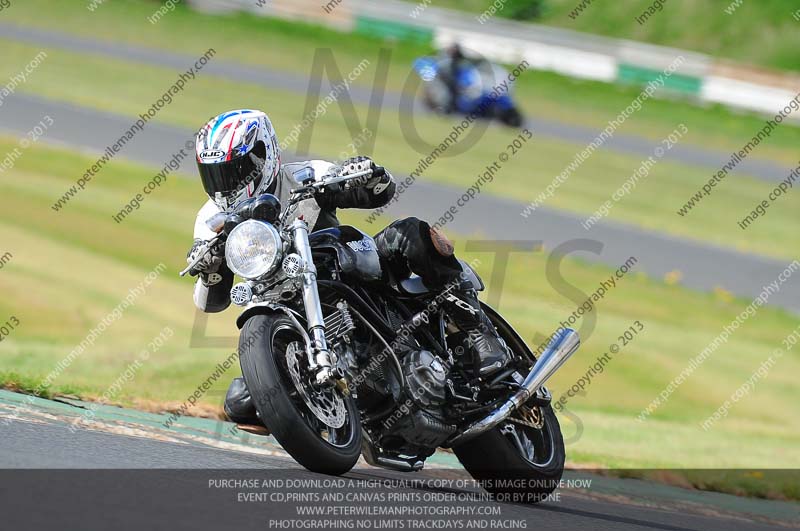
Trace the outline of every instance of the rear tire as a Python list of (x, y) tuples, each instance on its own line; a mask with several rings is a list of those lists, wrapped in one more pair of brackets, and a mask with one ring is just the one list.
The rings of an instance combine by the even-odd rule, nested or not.
[[(242, 372), (255, 406), (264, 422), (281, 445), (296, 461), (310, 471), (333, 475), (345, 474), (356, 464), (361, 452), (361, 436), (360, 415), (353, 398), (342, 394), (336, 387), (329, 392), (338, 394), (343, 402), (346, 417), (344, 427), (331, 429), (324, 425), (305, 403), (295, 386), (289, 372), (286, 353), (291, 343), (299, 341), (302, 346), (302, 339), (290, 320), (282, 315), (255, 315), (248, 320), (241, 329), (239, 349)], [(305, 364), (305, 351), (301, 350), (299, 357)]]
[[(557, 488), (563, 473), (565, 458), (565, 452), (563, 439), (558, 421), (551, 407), (539, 407), (543, 420), (541, 430), (511, 422), (502, 423), (497, 427), (463, 444), (453, 448), (454, 452), (464, 467), (497, 501), (505, 502), (535, 504), (543, 500)], [(507, 426), (513, 426), (513, 430), (519, 430), (526, 435), (534, 451), (534, 458), (524, 455), (514, 440), (519, 434), (511, 434), (511, 429)]]

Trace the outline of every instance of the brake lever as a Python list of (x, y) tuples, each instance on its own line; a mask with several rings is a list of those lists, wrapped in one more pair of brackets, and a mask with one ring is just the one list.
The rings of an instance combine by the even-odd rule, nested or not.
[(214, 247), (221, 237), (221, 233), (216, 236), (210, 240), (201, 248), (202, 252), (198, 253), (197, 257), (183, 270), (179, 274), (179, 276), (183, 277), (202, 261), (206, 254), (210, 252)]
[(375, 176), (377, 171), (383, 168), (377, 167), (375, 170), (371, 169), (366, 170), (352, 174), (335, 176), (329, 179), (320, 181), (311, 185), (319, 188), (335, 184), (346, 183), (355, 179), (369, 176), (370, 177)]

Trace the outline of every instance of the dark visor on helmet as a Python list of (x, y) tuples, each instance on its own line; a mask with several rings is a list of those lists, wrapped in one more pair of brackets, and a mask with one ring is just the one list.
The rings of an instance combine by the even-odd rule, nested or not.
[(212, 197), (217, 193), (227, 195), (243, 188), (250, 182), (257, 186), (262, 175), (263, 162), (256, 162), (252, 152), (232, 160), (213, 164), (205, 164), (198, 162), (198, 167), (204, 189), (208, 195)]

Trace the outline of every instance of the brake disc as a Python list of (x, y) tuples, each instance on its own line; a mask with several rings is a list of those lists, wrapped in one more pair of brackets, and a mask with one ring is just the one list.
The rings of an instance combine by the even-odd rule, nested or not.
[(336, 388), (327, 389), (314, 389), (304, 384), (300, 371), (299, 357), (306, 355), (299, 342), (293, 342), (288, 347), (286, 353), (287, 366), (292, 381), (303, 401), (314, 416), (330, 428), (340, 428), (344, 426), (347, 414), (344, 401), (340, 395), (336, 392)]
[(533, 406), (521, 405), (508, 420), (510, 421), (536, 429), (541, 429), (544, 424), (544, 419), (541, 410), (538, 406)]

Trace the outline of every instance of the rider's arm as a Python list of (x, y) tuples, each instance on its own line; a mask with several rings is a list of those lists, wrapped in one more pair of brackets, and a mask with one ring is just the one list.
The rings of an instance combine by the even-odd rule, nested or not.
[(385, 175), (378, 180), (374, 181), (367, 186), (357, 186), (334, 192), (327, 191), (316, 198), (321, 207), (326, 208), (359, 208), (364, 209), (377, 208), (386, 205), (391, 200), (394, 195), (396, 187), (395, 181), (388, 170)]
[(194, 229), (194, 239), (199, 240), (209, 241), (217, 235), (207, 226), (206, 221), (221, 211), (213, 200), (209, 199), (199, 210), (195, 220)]
[[(195, 284), (193, 298), (195, 305), (201, 310), (207, 313), (215, 313), (225, 310), (230, 304), (230, 291), (233, 281), (233, 274), (223, 261), (216, 273), (211, 275), (204, 273), (199, 274)], [(216, 234), (206, 224), (206, 220), (221, 211), (213, 201), (209, 200), (200, 210), (197, 215), (194, 228), (194, 239), (204, 241), (212, 239)]]

